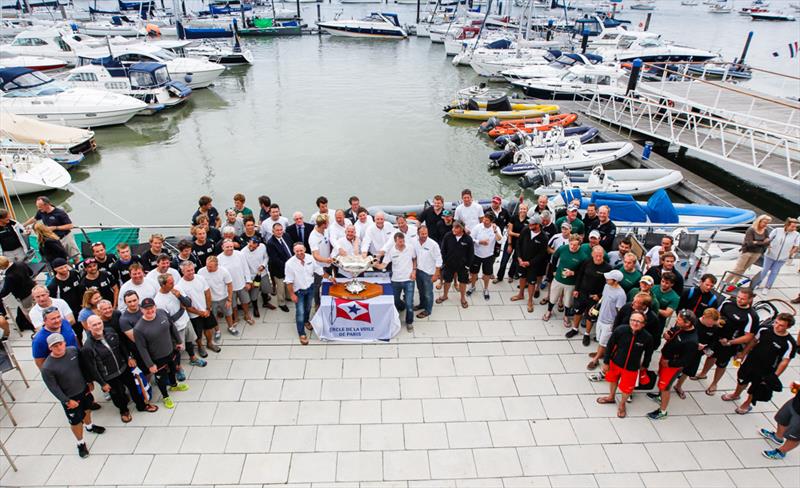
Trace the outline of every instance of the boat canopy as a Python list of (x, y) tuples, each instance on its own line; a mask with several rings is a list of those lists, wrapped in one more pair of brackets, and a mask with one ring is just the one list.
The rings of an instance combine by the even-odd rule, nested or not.
[(0, 114), (0, 137), (9, 138), (22, 143), (37, 144), (42, 140), (56, 144), (77, 144), (94, 136), (93, 131), (62, 126), (40, 121), (33, 118), (17, 115), (3, 110)]
[(0, 89), (6, 92), (21, 89), (30, 88), (43, 85), (54, 80), (43, 74), (24, 67), (15, 67), (0, 69)]
[(510, 49), (512, 45), (512, 41), (505, 39), (499, 39), (489, 43), (485, 47), (488, 49)]

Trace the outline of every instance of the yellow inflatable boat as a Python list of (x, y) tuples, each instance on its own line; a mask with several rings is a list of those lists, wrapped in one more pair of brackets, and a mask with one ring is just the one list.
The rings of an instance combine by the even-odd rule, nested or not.
[(493, 100), (481, 100), (471, 99), (465, 102), (456, 102), (444, 108), (447, 116), (457, 119), (476, 120), (484, 121), (492, 117), (502, 120), (540, 117), (546, 114), (556, 114), (559, 110), (559, 106), (555, 105), (545, 105), (526, 103), (513, 103), (506, 97)]

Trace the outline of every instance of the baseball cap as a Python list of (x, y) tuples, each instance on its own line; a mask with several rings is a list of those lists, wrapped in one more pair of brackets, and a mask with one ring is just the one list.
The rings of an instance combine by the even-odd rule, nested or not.
[(541, 226), (542, 220), (542, 219), (540, 215), (539, 214), (535, 214), (529, 218), (529, 224), (540, 224)]
[(604, 273), (604, 278), (614, 280), (618, 282), (622, 280), (624, 277), (623, 273), (619, 270), (611, 270), (611, 271)]
[(561, 226), (562, 230), (563, 228), (567, 228), (571, 229), (572, 227), (573, 226), (569, 223), (565, 221), (566, 222), (562, 222)]
[(48, 336), (46, 340), (48, 348), (52, 347), (53, 345), (58, 343), (65, 342), (65, 340), (62, 334), (58, 333), (53, 333)]
[(91, 264), (97, 264), (97, 262), (95, 258), (88, 258), (83, 261), (84, 266), (87, 266)]
[(589, 238), (595, 237), (599, 239), (601, 236), (600, 232), (597, 230), (592, 230), (589, 234)]
[(569, 207), (568, 205), (567, 211), (571, 212), (572, 211), (577, 211), (578, 209), (579, 208), (574, 205), (570, 205)]
[(654, 280), (651, 276), (647, 275), (643, 275), (639, 281), (640, 283), (644, 282), (652, 286), (654, 284)]
[(452, 216), (452, 212), (449, 210), (443, 210), (442, 215), (445, 216)]
[(66, 260), (62, 258), (55, 258), (52, 263), (52, 268), (57, 268), (68, 264)]
[(502, 198), (499, 196), (496, 195), (492, 197), (492, 202), (496, 203), (500, 203), (502, 202)]
[(153, 307), (156, 305), (153, 299), (151, 298), (145, 298), (141, 303), (141, 308), (146, 308)]

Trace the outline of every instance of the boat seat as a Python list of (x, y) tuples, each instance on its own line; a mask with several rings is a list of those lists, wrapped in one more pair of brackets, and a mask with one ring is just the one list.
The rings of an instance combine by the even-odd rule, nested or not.
[(659, 246), (663, 237), (669, 234), (662, 233), (648, 232), (645, 236), (643, 246), (648, 250), (655, 246)]
[(675, 249), (680, 257), (683, 258), (690, 256), (694, 254), (698, 246), (699, 242), (699, 235), (695, 234), (685, 233), (681, 233), (676, 246), (675, 245)]

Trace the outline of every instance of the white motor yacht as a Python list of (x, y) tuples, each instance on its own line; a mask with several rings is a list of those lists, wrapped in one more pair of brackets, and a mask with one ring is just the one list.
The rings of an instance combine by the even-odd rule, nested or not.
[(0, 46), (0, 51), (4, 51), (11, 54), (29, 56), (39, 56), (58, 59), (65, 61), (70, 64), (74, 64), (76, 59), (75, 53), (68, 43), (64, 39), (64, 35), (61, 30), (50, 27), (36, 27), (26, 30), (16, 35), (10, 43)]
[(621, 35), (615, 47), (598, 49), (596, 53), (608, 61), (615, 60), (621, 62), (631, 62), (636, 59), (640, 59), (644, 62), (664, 62), (669, 61), (673, 62), (706, 61), (716, 58), (718, 54), (710, 51), (692, 48), (669, 43), (660, 38), (652, 37), (642, 38), (638, 36)]
[(373, 12), (367, 17), (361, 19), (337, 20), (322, 22), (317, 22), (318, 27), (332, 35), (350, 37), (391, 39), (403, 39), (407, 38), (407, 33), (401, 26), (397, 15), (389, 13), (377, 13)]
[(118, 45), (111, 42), (110, 46), (88, 50), (81, 50), (78, 54), (78, 66), (91, 64), (93, 60), (108, 57), (110, 49), (111, 55), (126, 67), (139, 62), (152, 62), (165, 64), (173, 80), (184, 83), (193, 89), (208, 87), (212, 83), (227, 69), (219, 64), (213, 63), (201, 58), (187, 57), (180, 57), (171, 52), (156, 45), (140, 43)]
[(83, 23), (78, 29), (78, 32), (86, 35), (102, 37), (109, 36), (135, 37), (145, 35), (145, 30), (139, 26), (133, 21), (126, 16), (122, 15), (116, 15), (107, 20)]
[(624, 94), (625, 85), (619, 82), (624, 76), (627, 80), (627, 72), (615, 66), (601, 65), (577, 65), (570, 68), (560, 77), (552, 78), (517, 80), (512, 82), (515, 86), (519, 86), (527, 97), (546, 99), (571, 99), (585, 97), (591, 97), (596, 94), (603, 96), (608, 96), (620, 94)]
[(11, 68), (22, 67), (31, 69), (37, 71), (48, 71), (62, 69), (67, 66), (67, 62), (63, 60), (39, 56), (17, 55), (0, 50), (0, 68)]
[(132, 97), (106, 91), (70, 87), (62, 82), (58, 82), (43, 73), (24, 68), (0, 69), (0, 105), (4, 110), (15, 114), (31, 116), (39, 120), (67, 126), (84, 128), (123, 124), (147, 107), (145, 103)]
[(532, 65), (518, 68), (510, 69), (501, 72), (502, 77), (510, 83), (520, 80), (550, 78), (556, 78), (562, 76), (565, 70), (573, 66), (584, 64), (591, 65), (601, 63), (603, 59), (599, 56), (591, 54), (561, 53), (561, 51), (551, 50), (543, 57), (550, 62), (546, 65)]
[(59, 153), (83, 154), (93, 151), (96, 147), (94, 131), (63, 126), (37, 120), (35, 118), (19, 115), (3, 110), (0, 114), (0, 149), (7, 150), (30, 152), (38, 151), (44, 146), (51, 151)]
[(136, 63), (126, 67), (116, 60), (109, 58), (104, 58), (97, 64), (90, 64), (78, 67), (70, 71), (65, 80), (70, 86), (106, 90), (130, 96), (139, 99), (147, 104), (147, 108), (138, 114), (147, 115), (156, 113), (166, 108), (181, 104), (187, 100), (193, 91), (183, 83), (172, 80), (165, 64), (149, 62)]
[(478, 75), (494, 80), (503, 80), (502, 72), (511, 69), (535, 66), (544, 67), (550, 62), (545, 56), (549, 53), (543, 50), (515, 49), (505, 55), (487, 59), (474, 56), (470, 64), (473, 69)]
[(66, 169), (52, 159), (35, 154), (13, 153), (0, 153), (0, 167), (6, 188), (11, 196), (23, 195), (62, 189), (71, 182), (71, 177)]

